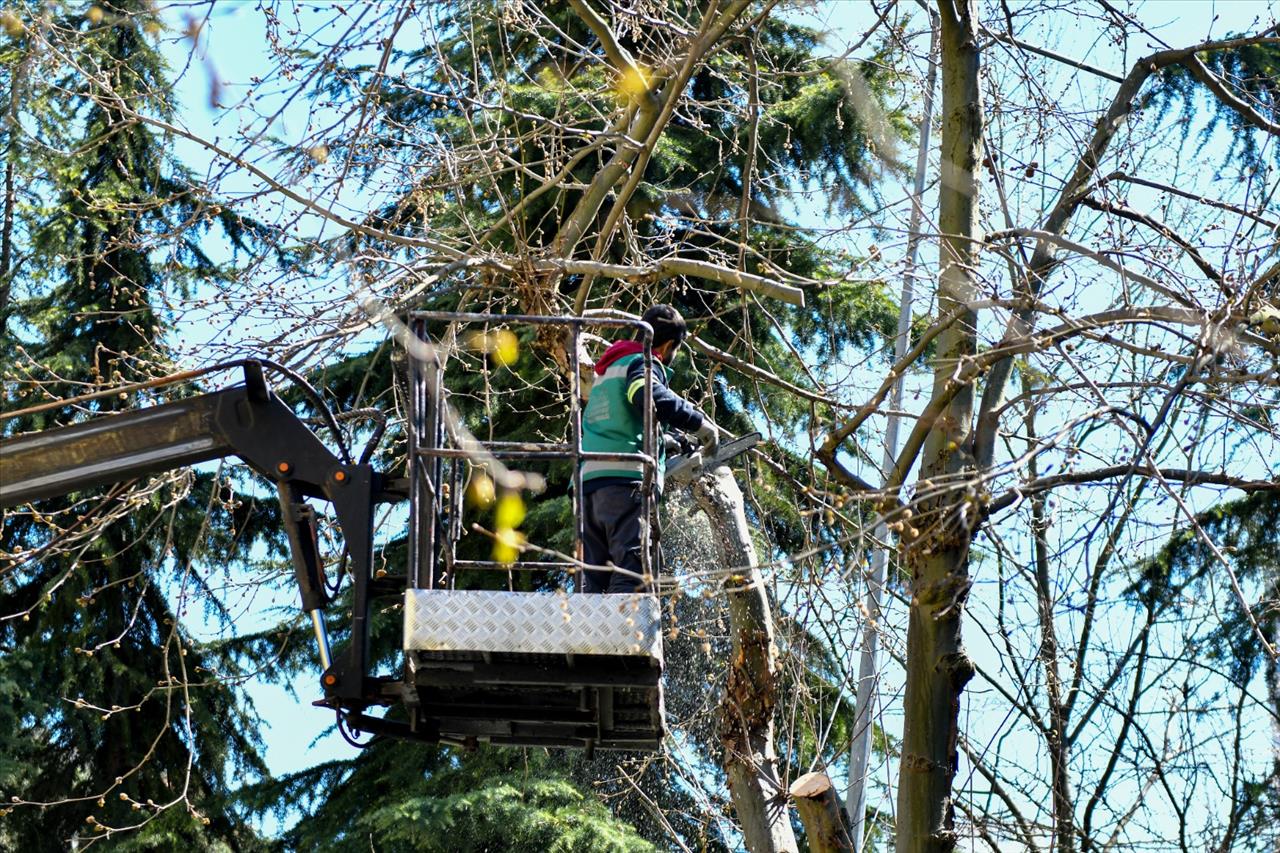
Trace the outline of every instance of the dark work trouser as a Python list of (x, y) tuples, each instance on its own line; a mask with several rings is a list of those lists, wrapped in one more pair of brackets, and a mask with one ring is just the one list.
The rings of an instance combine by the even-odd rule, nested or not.
[[(640, 588), (643, 572), (641, 559), (642, 545), (648, 533), (648, 525), (643, 512), (643, 494), (641, 484), (637, 481), (633, 484), (613, 484), (600, 487), (585, 496), (584, 517), (584, 563), (602, 566), (610, 563), (625, 571), (614, 571), (607, 569), (585, 570), (582, 592), (591, 593), (631, 593)], [(655, 541), (651, 552), (652, 558), (651, 571), (656, 575), (658, 568), (658, 549)]]

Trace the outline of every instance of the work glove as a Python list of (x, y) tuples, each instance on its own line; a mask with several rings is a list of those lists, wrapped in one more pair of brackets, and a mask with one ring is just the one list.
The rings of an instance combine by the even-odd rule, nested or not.
[(705, 457), (710, 457), (718, 450), (719, 442), (719, 438), (718, 429), (714, 423), (704, 415), (703, 420), (701, 425), (695, 434), (700, 443), (702, 452)]

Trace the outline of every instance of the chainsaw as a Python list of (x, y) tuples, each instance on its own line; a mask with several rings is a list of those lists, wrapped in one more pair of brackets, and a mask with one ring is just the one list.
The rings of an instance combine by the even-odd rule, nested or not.
[(711, 471), (743, 454), (761, 442), (761, 433), (753, 432), (732, 440), (720, 443), (716, 451), (709, 456), (704, 456), (700, 449), (685, 437), (668, 436), (668, 455), (664, 472), (664, 480), (667, 485), (685, 485), (690, 483), (703, 473)]

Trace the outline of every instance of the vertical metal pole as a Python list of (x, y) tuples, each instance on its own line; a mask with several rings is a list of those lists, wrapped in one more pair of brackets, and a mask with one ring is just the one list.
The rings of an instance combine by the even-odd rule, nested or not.
[[(420, 456), (418, 462), (422, 466), (420, 495), (425, 499), (426, 506), (420, 506), (422, 530), (423, 563), (426, 573), (419, 580), (419, 586), (434, 590), (437, 580), (436, 525), (435, 521), (437, 484), (433, 480), (437, 459), (433, 456)], [(438, 402), (425, 375), (427, 371), (435, 371), (435, 365), (427, 364), (422, 366), (424, 376), (420, 386), (420, 400), (422, 405), (420, 449), (429, 451), (437, 449), (435, 419)]]
[(579, 346), (581, 327), (577, 321), (571, 321), (571, 328), (569, 361), (571, 374), (570, 383), (570, 428), (573, 447), (572, 502), (575, 530), (574, 558), (579, 564), (575, 571), (575, 592), (581, 592), (584, 579), (583, 570), (580, 565), (584, 558), (584, 516), (586, 509), (582, 491), (583, 485), (581, 470), (582, 437), (581, 384), (579, 356)]
[[(442, 369), (438, 363), (413, 365), (412, 399), (410, 431), (411, 439), (411, 522), (414, 526), (412, 535), (416, 555), (414, 584), (416, 588), (435, 588), (438, 578), (440, 511), (440, 487), (441, 459), (436, 455), (423, 455), (439, 448), (440, 410), (440, 394), (432, 394), (426, 371), (430, 371), (437, 390), (442, 388)], [(427, 337), (426, 320), (419, 320), (414, 331), (422, 341)]]
[(641, 553), (642, 573), (653, 579), (652, 588), (656, 591), (657, 581), (652, 569), (654, 563), (652, 553), (655, 507), (654, 492), (660, 473), (657, 468), (652, 382), (653, 361), (652, 344), (652, 327), (642, 323), (644, 378), (644, 394), (642, 447), (644, 454), (652, 461), (644, 463), (644, 472), (642, 482), (642, 512), (646, 522), (646, 534), (643, 538)]
[(454, 459), (449, 462), (450, 502), (450, 519), (448, 528), (443, 533), (445, 546), (442, 550), (444, 557), (444, 571), (452, 578), (455, 572), (454, 562), (456, 545), (462, 533), (463, 515), (465, 511), (464, 478), (465, 465), (463, 460)]
[[(446, 548), (451, 550), (453, 543), (441, 543), (441, 520), (444, 505), (443, 492), (443, 458), (437, 455), (431, 458), (428, 469), (431, 486), (430, 540), (431, 546), (430, 564), (431, 568), (431, 587), (435, 588), (439, 583), (441, 555)], [(428, 386), (427, 392), (430, 396), (431, 430), (431, 450), (443, 448), (445, 434), (443, 410), (445, 403), (445, 389), (443, 375), (443, 363), (438, 360), (430, 366), (434, 376), (434, 383)], [(451, 587), (455, 580), (454, 573), (449, 573), (448, 581)]]
[[(419, 458), (418, 454), (421, 410), (419, 391), (421, 380), (420, 369), (416, 359), (410, 354), (407, 359), (408, 371), (407, 417), (408, 431), (408, 478), (409, 482), (408, 559), (407, 584), (409, 588), (421, 588), (421, 563), (423, 556), (420, 539), (421, 533), (420, 517), (421, 511)], [(419, 337), (425, 321), (418, 319), (411, 322), (412, 335)]]
[(324, 612), (318, 609), (310, 611), (313, 627), (319, 653), (322, 672), (327, 672), (332, 665), (332, 658)]

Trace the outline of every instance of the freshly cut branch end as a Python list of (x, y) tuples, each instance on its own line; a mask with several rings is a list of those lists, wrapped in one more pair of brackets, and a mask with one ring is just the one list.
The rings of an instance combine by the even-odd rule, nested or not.
[(853, 853), (854, 847), (836, 791), (829, 777), (823, 772), (811, 772), (800, 777), (791, 785), (790, 793), (806, 833), (810, 850), (814, 853)]

